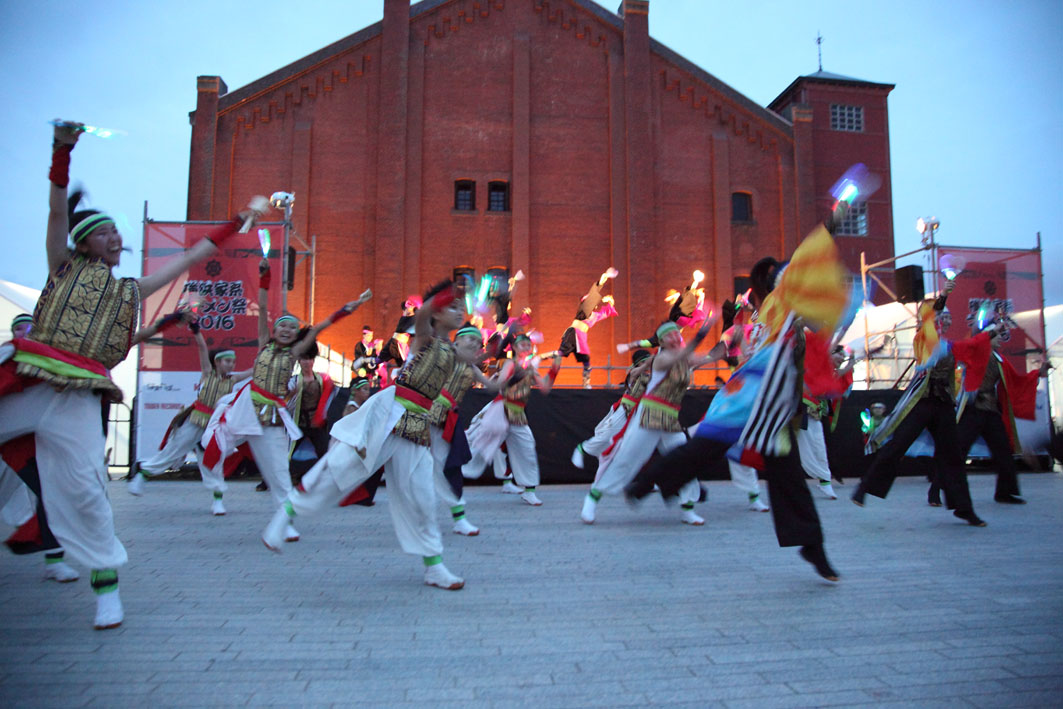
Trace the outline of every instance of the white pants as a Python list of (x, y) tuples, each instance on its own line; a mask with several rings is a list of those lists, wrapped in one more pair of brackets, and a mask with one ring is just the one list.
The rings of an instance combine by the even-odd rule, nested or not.
[[(288, 496), (292, 490), (289, 460), (290, 439), (284, 426), (262, 426), (262, 434), (238, 439), (233, 446), (246, 442), (250, 448), (256, 464), (263, 478), (269, 487), (270, 492), (276, 504), (280, 505)], [(211, 474), (223, 477), (224, 458), (217, 463)]]
[(186, 419), (177, 429), (172, 431), (164, 447), (149, 458), (138, 463), (140, 470), (147, 476), (158, 475), (168, 470), (180, 467), (189, 452), (194, 452), (204, 486), (215, 492), (225, 492), (227, 488), (222, 472), (224, 466), (218, 465), (212, 470), (203, 465), (203, 452), (198, 444), (204, 433), (204, 428), (196, 425)]
[(0, 460), (0, 519), (6, 524), (16, 528), (28, 521), (35, 513), (35, 499), (28, 488), (17, 475), (13, 469), (4, 462)]
[(729, 459), (727, 461), (732, 482), (736, 487), (749, 495), (759, 495), (760, 493), (757, 471), (752, 467), (738, 463)]
[[(624, 436), (617, 444), (617, 448), (603, 464), (599, 471), (598, 478), (593, 487), (603, 493), (618, 494), (635, 476), (652, 455), (655, 449), (663, 455), (687, 442), (686, 434), (682, 432), (668, 432), (642, 428), (637, 419), (630, 422)], [(700, 484), (696, 478), (686, 483), (680, 490), (679, 497), (682, 503), (697, 502), (700, 496)], [(634, 415), (640, 415), (637, 410)]]
[(813, 420), (810, 416), (807, 420), (807, 429), (799, 429), (796, 434), (797, 444), (799, 449), (800, 459), (803, 469), (810, 475), (822, 481), (830, 482), (832, 477), (829, 467), (822, 420)]
[[(513, 472), (513, 479), (516, 484), (523, 487), (537, 487), (540, 480), (540, 474), (534, 437), (528, 425), (509, 425), (504, 441), (508, 450), (509, 463)], [(473, 450), (473, 459), (463, 467), (463, 476), (470, 478), (479, 478), (489, 461), (484, 455), (490, 454), (495, 476), (501, 479), (505, 469), (505, 458), (500, 447), (494, 451)]]
[(431, 440), (431, 453), (433, 461), (433, 472), (437, 494), (442, 501), (450, 508), (465, 504), (464, 497), (458, 498), (454, 493), (450, 484), (443, 475), (444, 465), (450, 451), (451, 444), (443, 439), (442, 429), (432, 425), (430, 430)]
[[(436, 498), (433, 458), (429, 448), (415, 444), (395, 435), (388, 435), (376, 459), (384, 464), (388, 503), (396, 535), (403, 551), (425, 557), (441, 555), (443, 549), (442, 538), (435, 517)], [(334, 439), (330, 449), (304, 476), (301, 484), (304, 490), (293, 489), (288, 498), (297, 515), (313, 514), (330, 507), (335, 508), (342, 499), (366, 480), (372, 472), (356, 475), (352, 484), (338, 485), (332, 470), (364, 469), (353, 447)], [(353, 480), (348, 475), (344, 480)]]
[(106, 489), (105, 439), (101, 419), (101, 398), (99, 394), (83, 390), (57, 391), (46, 384), (38, 384), (23, 391), (0, 398), (0, 444), (31, 432), (35, 435), (36, 455), (40, 476), (43, 502), (51, 530), (64, 549), (73, 559), (91, 569), (115, 568), (126, 563), (128, 557), (123, 546), (115, 535), (113, 515)]
[(615, 410), (612, 410), (596, 425), (593, 436), (580, 444), (584, 454), (599, 457), (610, 445), (614, 436), (623, 428), (628, 416), (628, 410), (622, 406), (618, 406)]

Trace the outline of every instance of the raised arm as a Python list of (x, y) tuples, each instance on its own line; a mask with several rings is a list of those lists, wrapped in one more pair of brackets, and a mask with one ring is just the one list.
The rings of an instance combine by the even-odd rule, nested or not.
[(189, 326), (193, 332), (198, 354), (202, 376), (207, 378), (213, 370), (213, 364), (210, 359), (206, 342), (197, 324), (193, 322)]
[(270, 334), (268, 307), (268, 292), (270, 285), (270, 267), (267, 259), (263, 258), (259, 266), (260, 279), (258, 293), (258, 304), (259, 308), (258, 321), (258, 346), (260, 350), (269, 342)]
[(549, 394), (561, 368), (562, 357), (555, 357), (546, 377), (542, 377), (536, 370), (532, 372), (535, 383), (540, 389), (543, 394)]
[(297, 358), (309, 349), (311, 343), (315, 342), (317, 335), (322, 331), (344, 317), (351, 314), (372, 297), (372, 292), (367, 289), (357, 299), (350, 301), (318, 324), (311, 327), (307, 334), (293, 345), (291, 349), (293, 357)]
[(69, 166), (71, 153), (81, 131), (81, 123), (61, 123), (57, 121), (54, 130), (52, 161), (49, 177), (50, 184), (49, 199), (49, 212), (46, 235), (46, 247), (49, 271), (54, 276), (60, 267), (70, 259), (70, 253), (67, 243), (69, 228), (67, 189), (69, 182)]

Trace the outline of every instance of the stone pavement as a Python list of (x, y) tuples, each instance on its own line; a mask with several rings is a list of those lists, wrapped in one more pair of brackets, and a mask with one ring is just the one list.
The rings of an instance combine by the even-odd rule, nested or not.
[(585, 707), (589, 706), (748, 707), (860, 706), (969, 707), (1063, 706), (1063, 476), (1031, 473), (1022, 478), (1025, 508), (992, 503), (992, 476), (971, 476), (972, 494), (989, 528), (974, 529), (925, 504), (925, 482), (901, 478), (889, 498), (858, 509), (846, 499), (853, 485), (842, 486), (838, 502), (817, 497), (831, 559), (843, 576), (836, 586), (819, 579), (794, 550), (777, 548), (769, 515), (747, 512), (740, 493), (728, 483), (709, 483), (710, 500), (698, 508), (709, 524), (699, 529), (678, 524), (678, 511), (651, 499), (633, 512), (618, 498), (605, 498), (593, 528), (577, 520), (585, 487), (541, 487), (542, 508), (532, 508), (490, 486), (467, 490), (469, 518), (484, 530), (477, 539), (445, 534), (447, 565), (468, 580), (464, 591), (448, 592), (423, 586), (421, 561), (398, 551), (383, 489), (374, 508), (351, 507), (298, 523), (304, 538), (277, 557), (257, 539), (272, 509), (269, 495), (238, 482), (226, 496), (228, 517), (209, 516), (210, 494), (195, 482), (148, 482), (146, 498), (131, 498), (120, 481), (111, 484), (117, 527), (132, 560), (120, 573), (126, 621), (117, 631), (92, 631), (93, 602), (85, 576), (74, 585), (43, 582), (41, 558), (0, 555), (0, 706), (90, 706)]

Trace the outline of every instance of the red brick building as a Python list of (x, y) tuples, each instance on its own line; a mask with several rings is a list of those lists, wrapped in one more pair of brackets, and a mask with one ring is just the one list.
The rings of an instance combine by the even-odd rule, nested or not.
[(560, 339), (588, 285), (610, 264), (621, 270), (612, 287), (620, 314), (590, 331), (596, 366), (604, 364), (614, 343), (646, 336), (667, 313), (666, 290), (685, 286), (694, 267), (706, 271), (706, 294), (717, 302), (735, 293), (735, 283), (761, 255), (786, 256), (829, 208), (828, 188), (847, 166), (860, 160), (884, 177), (884, 186), (851, 230), (864, 235), (839, 237), (850, 268), (858, 270), (861, 249), (874, 261), (893, 256), (887, 100), (891, 87), (823, 73), (798, 78), (766, 109), (649, 37), (647, 0), (625, 0), (615, 14), (588, 0), (427, 0), (411, 6), (408, 0), (384, 0), (383, 20), (230, 93), (219, 76), (199, 76), (191, 146), (188, 219), (225, 219), (253, 193), (295, 192), (294, 227), (303, 238), (316, 237), (316, 258), (298, 266), (288, 308), (301, 317), (321, 317), (368, 286), (377, 295), (368, 314), (349, 319), (327, 333), (332, 345), (352, 352), (364, 319), (383, 334), (391, 330), (404, 297), (468, 264), (480, 274), (494, 265), (526, 273), (513, 307), (530, 306), (550, 348)]

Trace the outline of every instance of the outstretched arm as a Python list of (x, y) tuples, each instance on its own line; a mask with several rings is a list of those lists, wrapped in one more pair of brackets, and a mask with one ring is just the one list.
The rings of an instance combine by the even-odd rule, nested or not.
[(306, 335), (292, 346), (292, 355), (297, 358), (309, 349), (311, 343), (315, 341), (318, 334), (325, 329), (341, 319), (352, 313), (372, 297), (372, 291), (367, 289), (356, 299), (347, 303), (327, 318), (311, 328)]
[(61, 123), (54, 126), (54, 133), (52, 163), (49, 175), (50, 186), (49, 199), (49, 212), (46, 235), (46, 244), (49, 272), (54, 276), (58, 270), (70, 257), (67, 241), (70, 226), (68, 212), (67, 193), (70, 156), (80, 134), (82, 123)]
[[(193, 331), (200, 363), (201, 371), (202, 376), (207, 377), (213, 370), (213, 365), (210, 360), (209, 353), (205, 339), (197, 325)], [(193, 323), (190, 323), (190, 328), (192, 327)]]
[(259, 281), (258, 300), (259, 311), (258, 318), (258, 346), (260, 350), (269, 342), (270, 334), (268, 307), (268, 292), (270, 285), (271, 276), (269, 263), (267, 259), (263, 258), (259, 265), (260, 283)]

